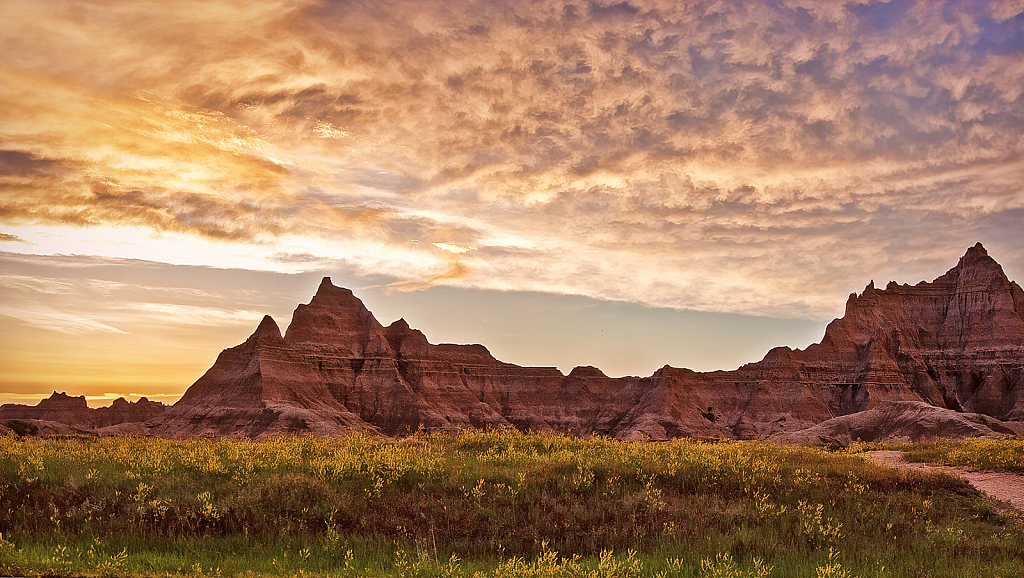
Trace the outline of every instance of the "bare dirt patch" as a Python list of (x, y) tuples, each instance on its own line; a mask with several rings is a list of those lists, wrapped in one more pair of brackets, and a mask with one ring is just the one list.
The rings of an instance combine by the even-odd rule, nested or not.
[(1024, 476), (1008, 472), (974, 471), (965, 468), (908, 462), (900, 451), (872, 451), (865, 454), (868, 459), (880, 465), (894, 468), (930, 472), (942, 472), (962, 478), (966, 480), (979, 490), (1007, 504), (1019, 514), (1024, 514)]

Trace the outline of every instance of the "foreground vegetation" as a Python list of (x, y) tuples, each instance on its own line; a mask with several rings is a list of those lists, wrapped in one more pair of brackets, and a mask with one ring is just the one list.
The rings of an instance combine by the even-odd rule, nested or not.
[(506, 431), (475, 431), (456, 434), (420, 434), (396, 440), (356, 433), (342, 439), (282, 438), (261, 442), (215, 439), (181, 440), (122, 438), (0, 438), (0, 573), (125, 576), (483, 576), (1003, 576), (1024, 575), (1024, 535), (1017, 521), (1004, 518), (965, 482), (946, 476), (887, 470), (851, 454), (754, 442), (707, 442), (691, 440), (647, 444)]
[(909, 461), (923, 462), (944, 465), (967, 467), (976, 470), (1004, 471), (1024, 474), (1024, 439), (964, 439), (962, 440), (941, 440), (929, 443), (908, 445), (899, 447)]

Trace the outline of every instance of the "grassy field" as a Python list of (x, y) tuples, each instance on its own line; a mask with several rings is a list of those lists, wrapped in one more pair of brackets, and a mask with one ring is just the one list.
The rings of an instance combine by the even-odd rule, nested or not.
[(1024, 474), (1024, 439), (1001, 439), (997, 440), (975, 439), (965, 439), (963, 440), (944, 440), (923, 444), (900, 446), (906, 458), (910, 461), (965, 467), (976, 470), (1004, 471)]
[(356, 433), (341, 439), (283, 438), (260, 442), (214, 439), (176, 441), (132, 438), (0, 438), (0, 574), (129, 576), (718, 576), (1024, 576), (1024, 533), (1018, 521), (1002, 517), (968, 484), (948, 476), (886, 470), (850, 453), (749, 442), (706, 442), (691, 440), (646, 444), (505, 431), (475, 431), (456, 434), (422, 434), (395, 440)]

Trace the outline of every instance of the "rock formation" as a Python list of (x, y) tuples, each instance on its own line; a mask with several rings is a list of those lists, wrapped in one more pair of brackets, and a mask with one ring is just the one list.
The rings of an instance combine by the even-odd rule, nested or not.
[(211, 369), (188, 390), (179, 403), (146, 424), (153, 434), (175, 436), (212, 434), (257, 437), (287, 433), (331, 435), (352, 429), (371, 429), (391, 436), (421, 429), (448, 430), (471, 427), (500, 427), (657, 440), (676, 437), (763, 438), (775, 433), (799, 431), (836, 417), (869, 410), (891, 402), (919, 402), (941, 409), (982, 414), (998, 420), (1022, 420), (1024, 411), (1024, 293), (979, 244), (968, 250), (957, 265), (935, 281), (911, 286), (891, 283), (882, 291), (870, 283), (861, 295), (850, 295), (844, 317), (830, 323), (821, 342), (802, 350), (775, 348), (761, 361), (734, 370), (702, 373), (665, 366), (650, 377), (610, 378), (594, 367), (577, 367), (566, 376), (555, 368), (522, 367), (498, 361), (481, 345), (432, 344), (402, 319), (384, 328), (354, 295), (324, 279), (310, 304), (297, 306), (285, 336), (268, 316), (245, 343), (224, 351)]
[(814, 445), (846, 446), (855, 441), (871, 442), (886, 441), (896, 443), (912, 441), (931, 441), (942, 438), (977, 437), (990, 439), (1018, 435), (1008, 424), (986, 415), (975, 413), (963, 413), (934, 406), (922, 401), (886, 401), (868, 410), (834, 418), (802, 430), (780, 434), (770, 438), (780, 443)]
[[(172, 407), (128, 412), (122, 399), (115, 403), (118, 417), (103, 418), (85, 407), (85, 400), (56, 394), (35, 408), (3, 406), (0, 416), (38, 419), (81, 424), (101, 432), (174, 436), (220, 435), (258, 438), (289, 433), (332, 435), (363, 428), (392, 436), (418, 430), (451, 430), (474, 427), (499, 427), (656, 440), (687, 436), (748, 439), (789, 433), (792, 439), (850, 438), (871, 430), (896, 435), (985, 435), (1009, 432), (998, 420), (1024, 421), (1024, 293), (978, 243), (953, 268), (933, 282), (875, 288), (873, 283), (847, 301), (845, 316), (830, 323), (821, 342), (801, 351), (775, 347), (760, 361), (733, 370), (703, 373), (665, 366), (649, 377), (610, 378), (594, 367), (576, 367), (566, 376), (555, 368), (518, 366), (498, 361), (481, 345), (433, 344), (401, 319), (384, 328), (352, 293), (324, 279), (310, 303), (298, 306), (284, 336), (273, 319), (266, 316), (246, 342), (222, 352), (213, 366)], [(940, 426), (912, 428), (892, 414), (902, 412)], [(980, 422), (966, 413), (987, 416)]]
[[(391, 435), (423, 429), (448, 430), (469, 427), (519, 427), (523, 429), (589, 431), (573, 422), (578, 421), (575, 409), (567, 405), (561, 390), (567, 378), (555, 368), (525, 368), (496, 361), (482, 345), (430, 344), (422, 333), (409, 327), (403, 319), (384, 328), (349, 290), (336, 287), (325, 277), (310, 304), (299, 305), (284, 337), (273, 320), (267, 316), (246, 342), (223, 352), (212, 368), (191, 387), (174, 407), (150, 425), (157, 435), (186, 436), (207, 434), (257, 436), (304, 432), (329, 435), (352, 429), (370, 429)], [(574, 377), (572, 384), (583, 383), (588, 378)]]
[(166, 409), (165, 405), (159, 402), (153, 402), (144, 397), (135, 402), (130, 402), (122, 398), (117, 398), (110, 406), (93, 409), (88, 407), (85, 396), (69, 396), (65, 393), (54, 391), (50, 397), (42, 400), (35, 407), (19, 404), (5, 404), (0, 407), (0, 423), (11, 421), (20, 421), (25, 422), (36, 428), (43, 427), (43, 431), (53, 433), (70, 433), (74, 431), (90, 432), (124, 423), (144, 422), (158, 415)]
[(776, 347), (760, 362), (744, 366), (735, 371), (704, 374), (677, 373), (674, 407), (684, 413), (689, 395), (683, 391), (715, 391), (707, 382), (714, 381), (720, 394), (712, 404), (720, 410), (733, 437), (764, 437), (776, 431), (794, 431), (837, 416), (864, 411), (886, 401), (923, 401), (940, 408), (984, 414), (998, 419), (1020, 421), (1024, 416), (1024, 293), (1017, 284), (1008, 280), (1000, 267), (979, 243), (967, 251), (958, 264), (933, 282), (907, 286), (891, 282), (881, 291), (870, 282), (861, 295), (851, 294), (843, 317), (830, 323), (821, 342), (802, 351)]

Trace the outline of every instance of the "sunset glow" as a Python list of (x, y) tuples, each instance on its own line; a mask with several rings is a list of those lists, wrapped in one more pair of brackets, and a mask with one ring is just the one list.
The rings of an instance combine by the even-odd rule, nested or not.
[[(117, 391), (171, 402), (210, 365), (220, 350), (243, 341), (266, 313), (286, 327), (293, 306), (309, 299), (324, 274), (353, 289), (385, 325), (401, 315), (433, 341), (484, 342), (501, 360), (524, 365), (597, 365), (611, 374), (648, 374), (664, 363), (708, 370), (754, 361), (774, 345), (807, 346), (869, 280), (914, 283), (943, 274), (968, 247), (981, 240), (1013, 280), (1024, 281), (1024, 12), (1019, 1), (556, 2), (232, 0), (139, 2), (7, 0), (0, 8), (0, 285), (0, 402), (36, 400), (54, 390), (88, 395), (95, 406)], [(444, 318), (434, 313), (448, 302), (463, 304)], [(547, 324), (554, 310), (565, 316), (558, 332)]]

